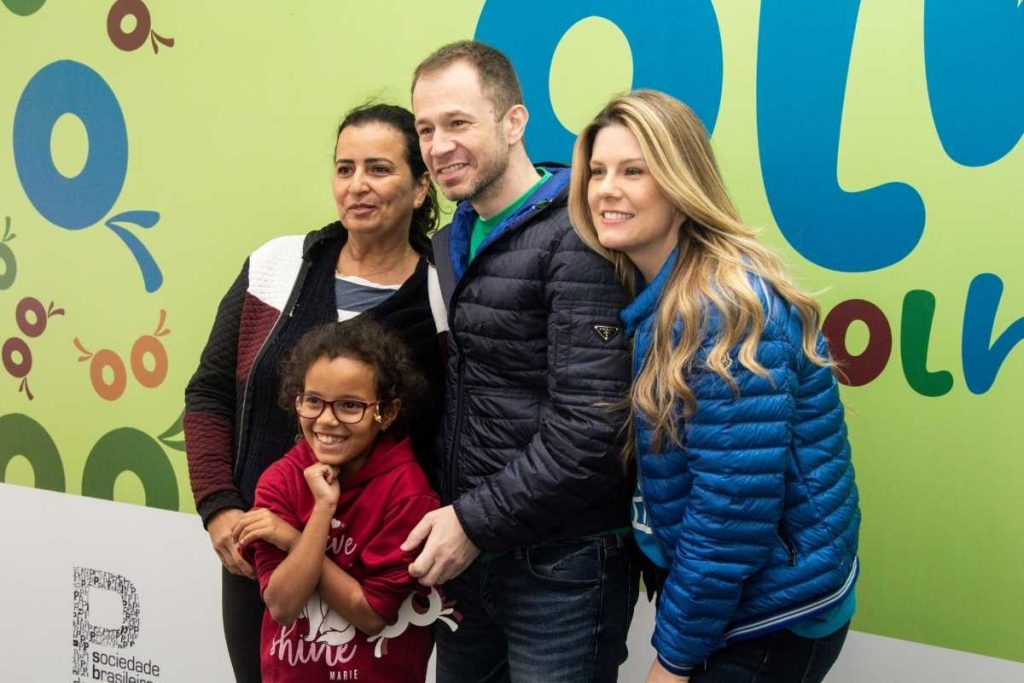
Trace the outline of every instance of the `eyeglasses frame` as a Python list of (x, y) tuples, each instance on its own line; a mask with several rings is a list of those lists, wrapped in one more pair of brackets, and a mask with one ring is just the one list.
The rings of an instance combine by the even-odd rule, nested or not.
[[(383, 419), (379, 409), (379, 406), (388, 402), (379, 400), (368, 402), (353, 398), (347, 397), (340, 398), (329, 401), (312, 393), (306, 392), (299, 392), (294, 395), (296, 413), (300, 419), (315, 420), (319, 419), (327, 408), (329, 406), (335, 418), (342, 424), (358, 424), (365, 418), (367, 409), (371, 406), (375, 406), (374, 419), (379, 423)], [(341, 417), (335, 408), (335, 404), (339, 402), (349, 402), (361, 404), (363, 408), (358, 420), (350, 421)], [(314, 417), (308, 417), (303, 415), (299, 410), (299, 404), (303, 396), (314, 396), (320, 400), (323, 404), (319, 413)]]

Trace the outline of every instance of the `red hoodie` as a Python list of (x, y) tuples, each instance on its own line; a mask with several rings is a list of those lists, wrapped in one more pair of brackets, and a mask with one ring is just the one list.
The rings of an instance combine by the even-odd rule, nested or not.
[[(431, 624), (439, 617), (454, 628), (451, 607), (435, 589), (417, 591), (417, 585), (406, 569), (417, 553), (401, 553), (399, 546), (422, 517), (439, 506), (439, 501), (415, 459), (407, 438), (400, 441), (381, 436), (362, 468), (350, 477), (340, 479), (340, 497), (328, 537), (327, 555), (360, 583), (370, 606), (389, 624), (379, 636), (367, 637), (329, 607), (315, 590), (293, 626), (281, 626), (264, 610), (261, 640), (261, 664), (265, 683), (282, 681), (424, 681), (432, 644)], [(317, 461), (314, 453), (304, 440), (266, 470), (257, 484), (254, 507), (265, 507), (299, 530), (304, 529), (315, 503), (303, 476), (303, 470)], [(268, 543), (259, 540), (246, 549), (254, 557), (261, 593), (286, 554)]]

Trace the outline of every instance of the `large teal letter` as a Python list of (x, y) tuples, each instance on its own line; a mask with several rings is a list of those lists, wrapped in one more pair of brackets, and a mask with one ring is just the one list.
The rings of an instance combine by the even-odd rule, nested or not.
[[(534, 160), (570, 160), (575, 136), (558, 121), (549, 99), (549, 77), (551, 61), (560, 39), (573, 25), (586, 18), (594, 16), (605, 18), (618, 26), (630, 43), (634, 67), (633, 88), (650, 88), (663, 91), (685, 102), (693, 108), (710, 133), (714, 128), (721, 99), (723, 59), (718, 23), (710, 0), (651, 0), (641, 3), (629, 3), (612, 0), (488, 0), (483, 7), (475, 33), (476, 39), (496, 47), (507, 55), (516, 69), (531, 117), (525, 141)], [(590, 74), (580, 74), (580, 78), (591, 78)]]
[(919, 194), (906, 183), (890, 183), (858, 192), (843, 191), (837, 180), (838, 146), (851, 50), (860, 0), (828, 0), (817, 2), (794, 2), (790, 0), (762, 0), (758, 42), (757, 121), (762, 173), (767, 195), (776, 223), (787, 240), (803, 257), (824, 268), (847, 272), (863, 272), (885, 268), (905, 258), (916, 246), (924, 230), (925, 209)]
[(989, 390), (1009, 352), (1024, 339), (1024, 318), (1019, 318), (990, 345), (994, 329), (994, 323), (1003, 290), (1003, 283), (997, 275), (984, 273), (974, 278), (969, 288), (965, 309), (962, 342), (962, 361), (966, 383), (971, 393), (982, 394)]
[(1024, 14), (1017, 0), (928, 0), (925, 4), (924, 42), (928, 91), (936, 129), (945, 152), (956, 162), (968, 166), (983, 166), (1000, 159), (1016, 146), (1024, 130), (1024, 79), (1021, 74), (1022, 40), (1024, 36)]

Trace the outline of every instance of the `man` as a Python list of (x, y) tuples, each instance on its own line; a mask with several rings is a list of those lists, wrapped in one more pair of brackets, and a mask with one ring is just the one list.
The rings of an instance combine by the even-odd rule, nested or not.
[(435, 254), (449, 306), (449, 363), (445, 414), (438, 439), (443, 508), (426, 516), (403, 545), (403, 550), (423, 549), (408, 570), (426, 586), (442, 582), (464, 617), (458, 631), (438, 630), (438, 681), (613, 681), (625, 656), (625, 638), (636, 597), (637, 581), (628, 514), (633, 484), (621, 461), (624, 413), (618, 408), (629, 387), (629, 352), (617, 313), (626, 301), (610, 265), (583, 245), (568, 222), (566, 204), (569, 170), (559, 167), (534, 168), (522, 141), (528, 118), (515, 72), (505, 55), (482, 43), (465, 41), (442, 47), (416, 68), (411, 95), (422, 155), (443, 194), (459, 203), (451, 224), (435, 237)]

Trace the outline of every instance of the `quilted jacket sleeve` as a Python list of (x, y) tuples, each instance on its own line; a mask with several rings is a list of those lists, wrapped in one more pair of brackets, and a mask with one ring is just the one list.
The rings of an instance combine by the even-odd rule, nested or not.
[(237, 385), (236, 378), (238, 339), (242, 306), (247, 286), (248, 260), (219, 304), (214, 323), (197, 369), (185, 390), (186, 410), (184, 420), (185, 441), (191, 486), (198, 511), (205, 526), (213, 515), (223, 509), (246, 507), (233, 479), (235, 418)]
[[(480, 549), (499, 551), (536, 541), (579, 512), (610, 499), (615, 488), (624, 486), (620, 438), (625, 415), (607, 406), (625, 396), (630, 378), (628, 343), (617, 315), (627, 301), (608, 263), (585, 246), (571, 229), (561, 230), (552, 247), (544, 292), (549, 310), (547, 337), (547, 400), (541, 407), (540, 429), (526, 447), (526, 452), (455, 501), (455, 510), (468, 536)], [(618, 332), (606, 342), (595, 330), (594, 325), (612, 326)]]
[[(793, 389), (795, 382), (795, 350), (785, 332), (785, 321), (772, 319), (765, 328), (757, 356), (770, 378), (759, 377), (741, 365), (733, 352), (730, 370), (739, 387), (738, 395), (720, 376), (706, 370), (689, 378), (697, 400), (697, 410), (684, 427), (685, 460), (692, 484), (672, 560), (672, 567), (661, 595), (652, 642), (664, 667), (681, 675), (722, 646), (722, 636), (737, 608), (745, 580), (763, 565), (776, 542), (783, 509), (786, 468), (792, 441)], [(714, 326), (713, 322), (696, 366), (713, 344)], [(786, 307), (776, 299), (776, 313), (782, 313)]]

